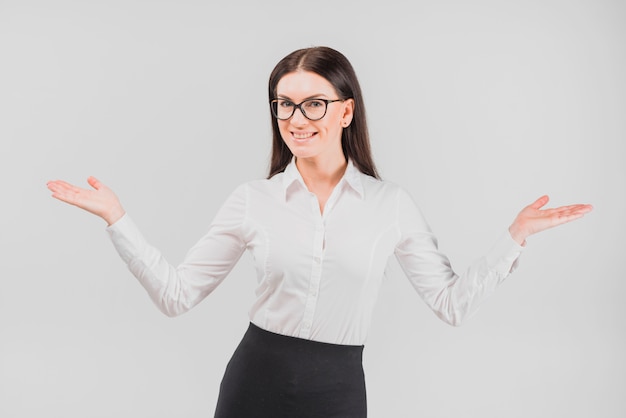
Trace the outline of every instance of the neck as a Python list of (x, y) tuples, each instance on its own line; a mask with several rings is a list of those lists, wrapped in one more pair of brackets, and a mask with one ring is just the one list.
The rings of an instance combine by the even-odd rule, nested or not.
[(334, 187), (340, 180), (344, 174), (347, 166), (347, 163), (342, 153), (340, 158), (331, 160), (327, 159), (322, 160), (316, 159), (296, 158), (296, 165), (307, 187), (312, 191), (321, 188)]

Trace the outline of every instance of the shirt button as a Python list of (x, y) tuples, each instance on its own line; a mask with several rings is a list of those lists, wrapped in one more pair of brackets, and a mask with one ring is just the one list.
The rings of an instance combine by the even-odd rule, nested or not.
[(318, 256), (314, 257), (314, 260), (318, 265), (321, 261), (320, 257), (316, 257)]

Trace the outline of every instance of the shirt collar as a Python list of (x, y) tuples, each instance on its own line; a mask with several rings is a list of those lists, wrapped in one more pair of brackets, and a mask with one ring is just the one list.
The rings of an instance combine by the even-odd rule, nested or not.
[[(351, 160), (348, 160), (348, 164), (345, 172), (342, 178), (339, 182), (336, 187), (339, 187), (345, 184), (352, 188), (359, 196), (360, 198), (364, 198), (364, 190), (361, 178), (362, 173), (355, 167)], [(296, 166), (295, 156), (283, 172), (282, 183), (287, 198), (288, 192), (294, 184), (294, 183), (299, 184), (305, 191), (307, 188), (301, 175)]]

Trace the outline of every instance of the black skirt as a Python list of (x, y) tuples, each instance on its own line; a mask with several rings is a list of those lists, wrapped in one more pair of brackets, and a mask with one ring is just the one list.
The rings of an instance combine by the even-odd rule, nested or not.
[(221, 385), (215, 416), (217, 418), (295, 418), (318, 417), (365, 418), (367, 414), (365, 384), (362, 363), (363, 346), (353, 346), (324, 343), (276, 334), (251, 324), (227, 366)]

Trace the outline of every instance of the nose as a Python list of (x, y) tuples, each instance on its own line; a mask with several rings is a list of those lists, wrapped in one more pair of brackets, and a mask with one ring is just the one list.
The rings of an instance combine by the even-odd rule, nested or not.
[(296, 108), (290, 120), (291, 123), (296, 126), (300, 126), (304, 125), (308, 123), (308, 119), (305, 117), (300, 108)]

